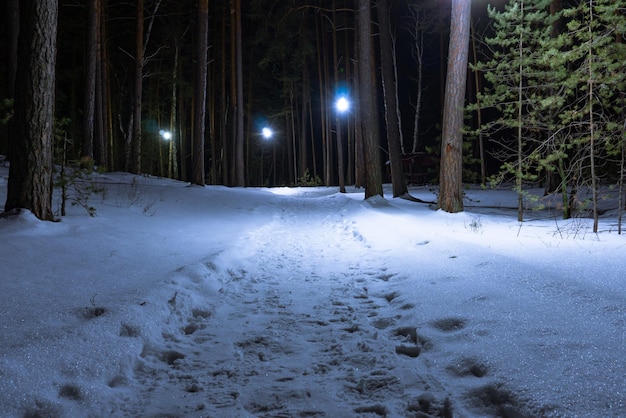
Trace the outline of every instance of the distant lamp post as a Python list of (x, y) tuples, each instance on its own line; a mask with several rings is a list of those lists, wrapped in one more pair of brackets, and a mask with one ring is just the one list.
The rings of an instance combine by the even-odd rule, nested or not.
[(348, 111), (350, 107), (350, 103), (347, 97), (343, 96), (341, 96), (336, 100), (335, 105), (336, 110), (340, 113), (344, 113)]
[[(264, 126), (261, 130), (261, 135), (264, 140), (268, 142), (269, 142), (272, 137), (274, 136), (274, 132), (273, 131), (270, 127), (266, 126)], [(264, 162), (265, 158), (265, 147), (261, 145), (261, 185), (264, 185), (265, 183)], [(269, 174), (268, 177), (269, 179)]]
[[(172, 159), (173, 149), (172, 132), (165, 130), (160, 130), (159, 135), (166, 141), (168, 141), (168, 177), (171, 178), (172, 176)], [(161, 175), (163, 175), (163, 166), (162, 162), (163, 158), (161, 155)], [(159, 151), (161, 148), (159, 146)]]
[(340, 115), (341, 115), (349, 111), (351, 103), (346, 95), (340, 95), (335, 102), (335, 108), (337, 112), (336, 119), (336, 124), (337, 146), (339, 185), (340, 190), (341, 194), (346, 192), (345, 185), (343, 153), (343, 143), (341, 127)]
[(263, 127), (261, 133), (264, 139), (269, 139), (273, 136), (273, 132), (271, 128), (267, 127)]
[(164, 139), (168, 141), (171, 140), (172, 136), (171, 132), (169, 131), (164, 130), (160, 130), (159, 133), (163, 138)]

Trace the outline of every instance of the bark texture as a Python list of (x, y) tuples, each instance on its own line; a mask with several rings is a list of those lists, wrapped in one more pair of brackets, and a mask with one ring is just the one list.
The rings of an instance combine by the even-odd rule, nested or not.
[(398, 197), (408, 193), (402, 162), (401, 131), (398, 105), (396, 75), (394, 60), (394, 44), (391, 31), (388, 0), (377, 0), (377, 8), (380, 33), (381, 75), (383, 90), (387, 136), (393, 193), (393, 197)]
[(56, 44), (58, 12), (58, 0), (30, 0), (20, 2), (20, 30), (18, 46), (18, 71), (16, 75), (14, 111), (14, 128), (10, 140), (11, 154), (12, 158), (10, 168), (5, 212), (18, 207), (30, 210), (38, 218), (44, 220), (53, 220), (52, 203), (53, 173), (53, 139), (55, 84)]
[(373, 54), (371, 30), (371, 9), (370, 0), (357, 0), (357, 25), (359, 44), (359, 66), (360, 108), (363, 133), (363, 145), (365, 169), (365, 199), (378, 195), (383, 196), (382, 181), (382, 173), (380, 160), (378, 116), (376, 110), (376, 96), (374, 88), (377, 84), (377, 79), (375, 69), (373, 65)]
[(453, 0), (449, 49), (444, 104), (442, 140), (440, 176), (440, 189), (438, 203), (438, 208), (450, 213), (463, 212), (462, 171), (463, 119), (465, 92), (467, 76), (471, 7), (471, 0)]
[(194, 131), (192, 175), (192, 183), (203, 186), (205, 185), (204, 145), (206, 110), (207, 63), (208, 25), (208, 0), (199, 0), (198, 5), (198, 56), (196, 64), (196, 71), (195, 94), (196, 99), (194, 121)]

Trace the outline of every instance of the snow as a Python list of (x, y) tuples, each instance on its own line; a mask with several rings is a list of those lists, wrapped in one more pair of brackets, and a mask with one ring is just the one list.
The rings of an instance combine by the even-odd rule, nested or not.
[[(511, 191), (466, 189), (466, 211), (455, 215), (435, 210), (433, 205), (391, 198), (388, 184), (385, 198), (363, 199), (363, 191), (349, 188), (345, 195), (332, 188), (253, 188), (197, 187), (178, 181), (119, 173), (93, 175), (105, 191), (89, 199), (97, 214), (91, 218), (81, 206), (68, 207), (69, 214), (56, 223), (39, 221), (27, 211), (0, 220), (0, 416), (5, 417), (479, 417), (626, 417), (626, 336), (625, 238), (617, 233), (616, 200), (607, 199), (598, 235), (591, 232), (591, 219), (560, 220), (556, 195), (531, 204), (547, 203), (544, 209), (525, 213), (529, 221), (516, 222), (516, 197)], [(426, 201), (436, 201), (436, 188), (412, 187), (411, 195)], [(8, 167), (0, 167), (0, 201), (5, 201)]]

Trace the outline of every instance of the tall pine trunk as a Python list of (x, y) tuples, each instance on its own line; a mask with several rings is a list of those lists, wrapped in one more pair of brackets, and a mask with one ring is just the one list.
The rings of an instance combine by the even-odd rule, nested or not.
[(452, 10), (447, 72), (444, 102), (441, 157), (440, 178), (440, 190), (438, 200), (438, 208), (450, 213), (463, 212), (462, 171), (463, 121), (465, 92), (467, 75), (471, 6), (471, 0), (452, 0)]
[(97, 0), (96, 33), (96, 77), (95, 94), (94, 135), (94, 159), (96, 164), (110, 169), (109, 162), (107, 144), (108, 146), (107, 137), (108, 139), (107, 130), (107, 105), (105, 85), (105, 73), (104, 48), (103, 39), (107, 39), (103, 35), (102, 25), (104, 20), (102, 1)]
[[(17, 71), (17, 59), (18, 47), (19, 25), (20, 18), (19, 16), (20, 4), (19, 0), (6, 0), (7, 13), (4, 17), (6, 26), (6, 43), (7, 53), (6, 72), (8, 92), (8, 98), (14, 99), (15, 95), (15, 83)], [(14, 123), (13, 119), (9, 119), (7, 126), (7, 135), (8, 145), (7, 156), (10, 162), (12, 157), (10, 141), (13, 136), (13, 127)]]
[(82, 158), (88, 160), (93, 160), (94, 154), (94, 119), (96, 104), (96, 81), (97, 45), (98, 27), (97, 23), (98, 19), (98, 0), (87, 0), (87, 13), (86, 32), (87, 36), (85, 48), (85, 71), (83, 99), (83, 113)]
[(229, 147), (231, 142), (229, 139), (229, 131), (228, 126), (230, 105), (229, 101), (229, 97), (227, 89), (228, 74), (227, 67), (227, 40), (226, 33), (228, 18), (226, 6), (221, 20), (220, 35), (221, 42), (220, 45), (220, 51), (221, 55), (220, 60), (221, 64), (220, 69), (220, 91), (222, 92), (220, 105), (222, 110), (220, 121), (220, 130), (222, 141), (222, 166), (223, 184), (229, 186), (232, 184), (231, 177), (231, 163), (230, 156), (231, 152)]
[(589, 166), (591, 181), (592, 201), (593, 223), (593, 232), (598, 233), (599, 218), (598, 205), (598, 184), (596, 166), (596, 134), (594, 112), (595, 93), (594, 86), (594, 64), (595, 52), (593, 48), (593, 43), (594, 35), (592, 30), (595, 18), (594, 13), (594, 7), (593, 0), (589, 0), (589, 22), (588, 31), (589, 35), (588, 48), (588, 87), (589, 135), (589, 154), (590, 166)]
[(177, 92), (178, 86), (178, 82), (179, 48), (177, 39), (174, 39), (174, 60), (172, 70), (172, 90), (170, 116), (170, 128), (171, 136), (168, 149), (168, 178), (178, 178), (177, 140), (180, 136), (177, 127), (178, 120), (177, 115), (177, 106), (178, 96)]
[[(523, 165), (524, 151), (523, 147), (524, 143), (523, 138), (523, 104), (524, 70), (523, 63), (524, 43), (523, 32), (520, 32), (520, 35), (518, 43), (519, 60), (518, 75), (518, 93), (517, 112), (518, 116), (517, 125), (517, 160), (516, 181), (516, 185), (518, 201), (518, 221), (523, 222), (523, 175)], [(520, 24), (523, 28), (524, 20), (524, 0), (521, 1)]]
[(328, 186), (330, 181), (328, 167), (329, 165), (327, 149), (327, 141), (325, 123), (327, 111), (326, 100), (326, 80), (324, 76), (324, 66), (323, 57), (325, 56), (323, 53), (324, 49), (323, 24), (322, 18), (316, 14), (315, 22), (316, 36), (316, 49), (318, 68), (318, 77), (320, 109), (320, 128), (322, 144), (322, 167), (324, 184)]
[(20, 29), (17, 56), (17, 61), (20, 71), (16, 73), (14, 112), (14, 125), (13, 136), (9, 138), (12, 160), (10, 165), (5, 212), (18, 207), (30, 210), (40, 220), (53, 220), (52, 203), (53, 175), (53, 138), (55, 87), (56, 41), (57, 31), (58, 9), (57, 0), (31, 0), (20, 2)]
[(299, 159), (299, 174), (302, 178), (308, 169), (309, 171), (308, 162), (309, 159), (308, 154), (308, 146), (307, 148), (308, 138), (307, 134), (308, 130), (308, 126), (307, 122), (309, 117), (310, 101), (310, 87), (307, 58), (304, 58), (304, 62), (302, 66), (302, 90), (300, 114), (300, 129), (298, 153)]
[[(412, 55), (416, 65), (416, 100), (415, 105), (411, 153), (417, 152), (419, 141), (420, 118), (421, 112), (423, 87), (423, 65), (424, 43), (424, 30), (422, 26), (424, 13), (419, 6), (411, 6), (410, 10), (412, 26), (410, 30), (411, 38), (413, 45)], [(404, 144), (402, 144), (402, 150), (405, 154)]]
[(378, 117), (376, 109), (376, 97), (375, 86), (377, 85), (373, 54), (371, 30), (371, 9), (370, 0), (357, 0), (357, 26), (359, 50), (359, 75), (361, 120), (363, 132), (363, 143), (365, 178), (365, 198), (376, 196), (383, 196), (382, 181), (382, 172), (380, 162)]
[(244, 114), (243, 91), (243, 74), (242, 51), (242, 33), (241, 10), (241, 0), (233, 0), (235, 17), (234, 21), (235, 25), (235, 60), (236, 92), (235, 115), (235, 122), (236, 126), (235, 133), (235, 185), (241, 187), (245, 186), (245, 161), (244, 156), (245, 152), (244, 145)]
[(132, 133), (130, 137), (130, 144), (128, 144), (130, 148), (126, 153), (129, 157), (128, 164), (128, 169), (131, 173), (138, 174), (141, 172), (141, 125), (143, 76), (144, 46), (143, 42), (144, 30), (144, 13), (143, 0), (136, 0), (136, 22), (135, 45), (136, 50), (135, 59), (134, 86), (133, 105), (132, 128)]
[(195, 95), (193, 141), (192, 172), (191, 182), (197, 185), (204, 186), (205, 182), (204, 146), (206, 103), (207, 67), (208, 22), (208, 0), (198, 0), (197, 46), (196, 76), (195, 85)]
[(390, 21), (388, 0), (377, 0), (377, 6), (380, 34), (379, 32), (381, 63), (381, 77), (382, 81), (385, 111), (385, 116), (391, 175), (393, 193), (393, 197), (398, 197), (408, 193), (406, 181), (402, 164), (401, 133), (399, 110), (397, 104), (397, 84), (394, 60), (394, 44), (391, 33), (391, 25)]
[[(482, 119), (482, 114), (480, 94), (482, 91), (481, 80), (479, 71), (474, 71), (474, 80), (476, 91), (476, 101), (477, 105), (476, 114), (477, 119), (476, 122), (479, 129), (478, 135), (479, 155), (481, 174), (481, 184), (483, 187), (486, 183), (486, 172), (484, 146), (484, 137), (483, 132), (480, 128), (483, 124)], [(478, 65), (478, 60), (476, 42), (476, 34), (472, 29), (472, 41), (473, 61), (474, 65)]]
[(100, 50), (101, 89), (102, 96), (101, 97), (103, 113), (103, 141), (105, 141), (104, 148), (107, 156), (103, 158), (103, 163), (111, 170), (116, 170), (117, 166), (115, 158), (115, 148), (113, 140), (113, 115), (110, 80), (108, 44), (106, 11), (107, 9), (107, 0), (101, 0), (100, 23), (100, 31), (99, 36), (101, 49)]
[[(345, 184), (344, 151), (341, 124), (340, 112), (336, 110), (335, 118), (336, 124), (336, 135), (337, 157), (337, 167), (339, 189), (341, 193), (346, 193)], [(333, 73), (335, 86), (340, 86), (339, 73), (339, 63), (337, 39), (336, 3), (333, 0), (332, 11), (333, 33), (332, 39), (333, 47)]]

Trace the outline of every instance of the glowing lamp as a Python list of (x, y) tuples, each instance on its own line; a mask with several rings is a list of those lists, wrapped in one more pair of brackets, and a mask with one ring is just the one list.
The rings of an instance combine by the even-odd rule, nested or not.
[(338, 112), (342, 113), (346, 112), (349, 108), (350, 107), (350, 103), (348, 99), (344, 96), (342, 96), (337, 99), (335, 106)]
[(273, 135), (273, 131), (268, 127), (264, 127), (262, 130), (262, 136), (266, 139), (268, 139), (272, 137)]
[(160, 130), (159, 133), (163, 138), (164, 139), (169, 141), (172, 137), (172, 136), (171, 132), (164, 130)]

